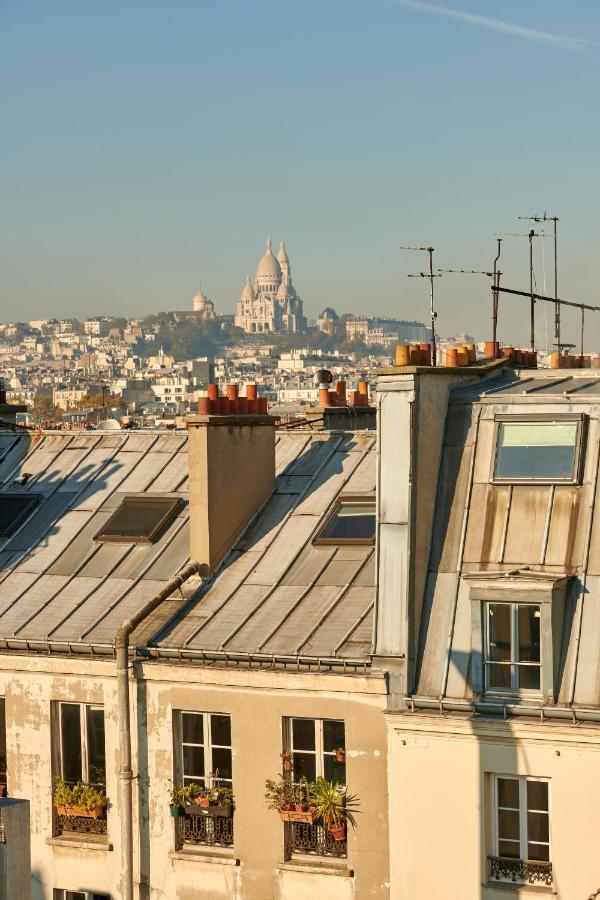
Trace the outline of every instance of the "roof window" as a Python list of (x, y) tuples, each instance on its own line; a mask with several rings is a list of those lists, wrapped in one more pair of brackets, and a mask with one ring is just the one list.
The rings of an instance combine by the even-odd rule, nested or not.
[(373, 544), (375, 540), (376, 514), (374, 497), (347, 496), (339, 498), (331, 514), (329, 515), (314, 541), (315, 544), (330, 544), (334, 545), (351, 544)]
[(176, 516), (183, 503), (182, 497), (169, 498), (150, 496), (126, 496), (121, 504), (94, 538), (97, 541), (154, 543), (165, 531)]
[(494, 481), (515, 482), (579, 482), (583, 418), (579, 416), (568, 418), (542, 418), (508, 417), (497, 420), (497, 436), (494, 469)]
[(39, 494), (16, 494), (2, 493), (0, 496), (0, 537), (6, 537), (12, 534), (24, 521), (31, 513), (39, 501)]

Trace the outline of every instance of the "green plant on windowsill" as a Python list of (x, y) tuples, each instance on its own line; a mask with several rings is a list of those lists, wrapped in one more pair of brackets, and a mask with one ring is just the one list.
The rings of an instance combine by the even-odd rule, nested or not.
[(172, 816), (177, 816), (181, 814), (183, 806), (189, 801), (188, 794), (188, 789), (185, 787), (177, 786), (172, 782), (170, 782), (171, 786), (170, 791), (170, 803), (169, 801), (170, 811)]
[(331, 833), (335, 840), (345, 840), (348, 823), (355, 829), (356, 823), (354, 815), (358, 810), (358, 797), (347, 793), (345, 789), (319, 776), (311, 787), (310, 803), (316, 814), (316, 820)]
[(74, 784), (67, 783), (59, 775), (54, 778), (54, 788), (53, 801), (59, 815), (99, 818), (103, 815), (108, 802), (106, 795), (100, 786), (95, 786), (78, 782)]
[(267, 808), (279, 812), (294, 809), (295, 801), (294, 785), (290, 778), (279, 774), (278, 779), (267, 779), (265, 782), (265, 799)]

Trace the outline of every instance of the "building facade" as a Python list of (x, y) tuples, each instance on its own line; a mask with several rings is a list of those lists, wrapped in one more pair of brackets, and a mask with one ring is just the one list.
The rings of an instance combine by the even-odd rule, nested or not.
[(303, 304), (292, 283), (291, 268), (284, 242), (282, 240), (277, 256), (273, 255), (271, 248), (271, 239), (267, 238), (266, 253), (259, 262), (254, 285), (248, 277), (236, 309), (235, 324), (247, 333), (263, 333), (275, 332), (294, 333), (305, 332), (307, 323), (303, 311)]

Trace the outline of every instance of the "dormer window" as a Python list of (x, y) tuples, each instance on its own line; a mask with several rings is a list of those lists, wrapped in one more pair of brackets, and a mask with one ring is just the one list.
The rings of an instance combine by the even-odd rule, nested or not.
[(486, 603), (486, 639), (485, 672), (486, 689), (492, 691), (532, 691), (539, 692), (541, 688), (541, 656), (540, 633), (541, 611), (539, 604), (512, 602)]
[(493, 475), (493, 481), (510, 483), (527, 482), (555, 483), (560, 482), (576, 483), (580, 480), (582, 436), (584, 420), (582, 416), (566, 416), (557, 414), (556, 416), (496, 416), (497, 430)]

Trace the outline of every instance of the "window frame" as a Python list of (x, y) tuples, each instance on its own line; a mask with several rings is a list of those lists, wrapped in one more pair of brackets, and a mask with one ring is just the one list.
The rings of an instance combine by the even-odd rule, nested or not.
[[(321, 777), (325, 778), (325, 757), (335, 758), (335, 748), (331, 751), (324, 751), (324, 723), (329, 722), (335, 722), (341, 724), (344, 729), (344, 744), (343, 749), (346, 754), (346, 723), (344, 719), (332, 718), (318, 718), (307, 716), (289, 716), (284, 719), (284, 750), (292, 754), (292, 759), (295, 753), (315, 757), (315, 778)], [(315, 750), (294, 749), (293, 738), (293, 721), (313, 722), (315, 732)], [(347, 762), (344, 758), (344, 768), (346, 779), (344, 783), (340, 783), (340, 787), (347, 788)], [(292, 770), (292, 781), (295, 774)]]
[[(484, 690), (487, 695), (539, 697), (543, 694), (544, 653), (542, 643), (542, 606), (539, 601), (533, 600), (491, 598), (483, 602), (483, 628), (484, 640), (483, 644), (484, 654), (483, 662), (484, 674)], [(518, 615), (521, 607), (534, 607), (538, 611), (540, 623), (539, 663), (520, 663), (517, 658), (518, 654), (518, 630), (519, 626)], [(489, 619), (489, 606), (505, 605), (510, 608), (510, 662), (506, 663), (490, 660), (489, 655), (490, 638)], [(491, 686), (489, 682), (488, 669), (490, 665), (510, 666), (510, 687)], [(536, 668), (539, 672), (539, 688), (525, 688), (519, 687), (517, 677), (521, 668)]]
[[(232, 715), (228, 712), (181, 709), (175, 711), (175, 724), (174, 733), (176, 745), (175, 749), (176, 775), (177, 783), (183, 785), (185, 777), (206, 788), (212, 786), (207, 783), (210, 779), (210, 772), (215, 771), (212, 767), (212, 749), (228, 749), (231, 754), (231, 778), (222, 777), (219, 773), (218, 782), (233, 789), (233, 748)], [(184, 746), (203, 747), (204, 767), (205, 774), (196, 778), (196, 776), (186, 776), (184, 772)], [(203, 720), (203, 744), (199, 744), (183, 741), (183, 715), (192, 715), (201, 716)], [(230, 729), (230, 745), (213, 744), (211, 716), (225, 716), (229, 719)]]
[[(318, 531), (312, 543), (316, 545), (339, 546), (371, 546), (375, 545), (377, 526), (377, 512), (376, 497), (372, 494), (342, 494), (336, 498), (331, 509), (327, 514)], [(353, 537), (343, 537), (339, 538), (324, 536), (324, 533), (335, 518), (344, 505), (363, 505), (373, 510), (374, 521), (373, 538)]]
[(53, 888), (53, 893), (52, 900), (67, 900), (67, 896), (69, 893), (74, 894), (82, 894), (85, 900), (111, 900), (110, 895), (105, 893), (100, 893), (96, 891), (90, 891), (79, 889)]
[(4, 539), (11, 538), (32, 515), (39, 505), (41, 498), (41, 494), (35, 493), (17, 492), (19, 491), (0, 491), (0, 502), (5, 498), (9, 497), (22, 499), (28, 502), (9, 524), (7, 528), (0, 529), (0, 539)]
[[(499, 807), (498, 800), (499, 796), (498, 783), (500, 779), (517, 781), (519, 785), (519, 855), (515, 860), (537, 863), (538, 862), (552, 865), (552, 850), (551, 779), (546, 777), (497, 773), (492, 773), (492, 826), (491, 830), (492, 846), (492, 855), (501, 859), (513, 859), (509, 857), (502, 857), (499, 851)], [(529, 782), (546, 783), (548, 791), (548, 808), (545, 812), (548, 817), (548, 842), (528, 841), (528, 831), (527, 816), (529, 811), (527, 801), (527, 786)], [(529, 842), (548, 846), (548, 860), (531, 860), (527, 854)], [(526, 851), (524, 856), (522, 850)]]
[[(131, 543), (154, 544), (164, 533), (176, 518), (185, 503), (181, 496), (172, 495), (148, 494), (129, 494), (124, 496), (118, 506), (99, 530), (94, 536), (94, 541), (101, 543)], [(121, 513), (128, 501), (138, 503), (155, 503), (159, 501), (170, 504), (169, 508), (161, 517), (147, 535), (140, 535), (136, 536), (117, 534), (107, 534), (106, 532)]]
[[(57, 770), (63, 780), (66, 780), (64, 776), (63, 733), (62, 722), (62, 709), (66, 706), (78, 706), (80, 710), (80, 738), (81, 760), (81, 783), (97, 785), (106, 788), (105, 783), (91, 782), (89, 778), (89, 756), (88, 713), (89, 709), (102, 712), (104, 720), (105, 745), (104, 749), (106, 761), (106, 723), (104, 705), (74, 701), (57, 701), (57, 747), (58, 753)], [(106, 762), (105, 763), (105, 782), (106, 782)]]
[[(584, 452), (587, 429), (587, 416), (582, 413), (534, 413), (530, 414), (495, 414), (494, 419), (494, 427), (493, 450), (491, 462), (490, 483), (495, 484), (581, 484), (583, 471)], [(499, 451), (500, 428), (504, 424), (542, 424), (551, 422), (564, 423), (573, 423), (577, 425), (572, 471), (570, 477), (498, 476), (496, 470)]]

